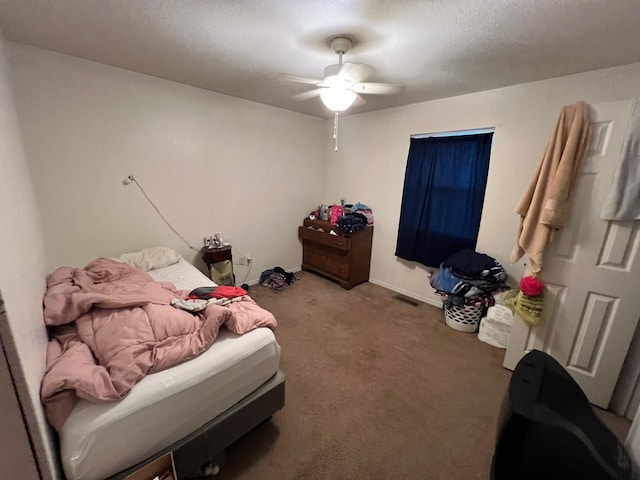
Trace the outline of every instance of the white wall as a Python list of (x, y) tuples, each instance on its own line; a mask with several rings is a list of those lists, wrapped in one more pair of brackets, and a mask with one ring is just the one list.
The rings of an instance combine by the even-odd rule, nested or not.
[[(172, 225), (195, 247), (200, 248), (203, 236), (220, 231), (233, 247), (234, 258), (250, 253), (254, 263), (248, 281), (257, 280), (262, 270), (278, 265), (288, 270), (301, 266), (301, 247), (297, 237), (297, 227), (319, 198), (324, 184), (323, 120), (67, 56), (10, 43), (16, 99), (29, 162), (42, 212), (49, 271), (61, 265), (83, 266), (96, 257), (161, 244), (175, 248), (189, 260), (202, 265), (199, 253), (190, 251), (162, 222), (134, 185), (123, 186), (121, 180), (133, 173)], [(246, 267), (235, 266), (237, 280), (244, 278)]]
[[(47, 338), (42, 317), (42, 299), (45, 289), (45, 258), (40, 221), (33, 188), (26, 162), (7, 72), (8, 68), (3, 41), (0, 35), (0, 223), (2, 230), (0, 237), (0, 296), (4, 303), (4, 313), (0, 304), (0, 339), (15, 381), (20, 402), (25, 415), (43, 478), (54, 478), (54, 453), (52, 437), (45, 421), (39, 399), (40, 382), (44, 373)], [(0, 450), (0, 478), (34, 478), (35, 466), (32, 450), (26, 441), (27, 433), (20, 417), (16, 417), (16, 399), (8, 380), (9, 370), (2, 370), (6, 358), (3, 353), (0, 359), (0, 423), (2, 427), (3, 446)]]
[[(399, 259), (394, 256), (403, 185), (410, 135), (415, 134), (487, 127), (495, 127), (495, 131), (486, 193), (478, 241), (476, 249), (494, 257), (505, 266), (512, 277), (519, 278), (523, 270), (523, 260), (511, 266), (508, 259), (516, 237), (518, 218), (514, 213), (515, 206), (534, 173), (562, 107), (581, 99), (591, 104), (624, 99), (640, 94), (640, 63), (537, 82), (342, 118), (340, 124), (340, 149), (335, 153), (328, 139), (325, 147), (329, 176), (323, 202), (336, 202), (344, 195), (349, 202), (361, 201), (373, 207), (375, 219), (371, 281), (441, 306), (429, 284), (426, 267)], [(330, 122), (326, 122), (326, 139), (330, 138)]]

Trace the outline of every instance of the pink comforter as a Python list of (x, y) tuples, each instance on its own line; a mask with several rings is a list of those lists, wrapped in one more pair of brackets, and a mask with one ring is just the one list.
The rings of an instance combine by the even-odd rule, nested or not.
[(258, 306), (249, 298), (223, 306), (212, 304), (196, 315), (169, 305), (172, 299), (186, 297), (188, 291), (178, 291), (170, 282), (156, 282), (146, 273), (129, 265), (101, 257), (82, 269), (62, 267), (49, 276), (44, 301), (44, 320), (52, 335), (47, 352), (47, 367), (41, 389), (41, 397), (48, 421), (57, 429), (61, 427), (79, 398), (95, 401), (113, 401), (123, 399), (138, 381), (147, 374), (165, 369), (195, 357), (207, 349), (215, 341), (221, 324), (239, 335), (258, 327), (276, 328), (276, 321), (272, 314)]

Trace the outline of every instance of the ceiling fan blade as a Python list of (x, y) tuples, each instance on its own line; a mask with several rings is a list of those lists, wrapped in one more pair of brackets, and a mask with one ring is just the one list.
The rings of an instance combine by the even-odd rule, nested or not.
[(311, 90), (300, 93), (293, 96), (291, 98), (295, 100), (307, 100), (318, 96), (321, 94), (322, 88), (318, 88)]
[(358, 95), (357, 95), (355, 100), (352, 106), (360, 106), (366, 104), (366, 102), (364, 98), (362, 96)]
[(356, 83), (364, 80), (372, 75), (374, 71), (373, 67), (365, 64), (353, 63), (349, 63), (347, 62), (342, 65), (337, 75), (346, 78), (352, 82)]
[(304, 77), (283, 73), (278, 74), (278, 79), (284, 81), (316, 85), (320, 83), (323, 80)]
[(395, 94), (400, 93), (405, 87), (405, 85), (399, 84), (377, 83), (366, 82), (362, 83), (359, 83), (352, 88), (358, 93), (365, 94), (380, 94), (384, 95)]

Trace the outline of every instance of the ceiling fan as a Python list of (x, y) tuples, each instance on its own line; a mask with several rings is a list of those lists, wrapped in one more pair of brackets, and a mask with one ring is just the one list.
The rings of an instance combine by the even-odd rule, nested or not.
[(363, 82), (374, 73), (374, 68), (366, 64), (343, 62), (343, 55), (351, 49), (353, 45), (352, 40), (347, 37), (334, 37), (330, 43), (330, 47), (339, 57), (338, 64), (329, 65), (325, 69), (323, 79), (317, 79), (292, 75), (284, 73), (278, 74), (281, 80), (314, 85), (316, 88), (296, 95), (292, 98), (299, 100), (305, 100), (319, 96), (326, 107), (334, 113), (334, 128), (333, 137), (335, 141), (335, 150), (338, 150), (338, 114), (347, 109), (357, 101), (360, 105), (365, 102), (361, 95), (387, 95), (400, 93), (404, 89), (404, 85), (398, 84)]
[(339, 57), (339, 64), (329, 65), (325, 70), (323, 79), (318, 79), (303, 77), (282, 73), (278, 76), (282, 80), (314, 85), (318, 88), (293, 96), (297, 100), (304, 100), (319, 96), (327, 108), (335, 113), (343, 112), (355, 102), (364, 103), (364, 99), (359, 95), (387, 95), (400, 93), (405, 85), (398, 84), (363, 82), (374, 73), (373, 67), (365, 64), (343, 62), (343, 55), (351, 49), (353, 45), (352, 40), (347, 37), (336, 37), (331, 40), (330, 47)]

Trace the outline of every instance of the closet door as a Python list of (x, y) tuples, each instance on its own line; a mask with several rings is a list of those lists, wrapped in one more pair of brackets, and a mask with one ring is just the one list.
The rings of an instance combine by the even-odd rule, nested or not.
[(13, 479), (35, 479), (40, 478), (29, 442), (26, 426), (24, 425), (17, 395), (14, 389), (4, 350), (0, 342), (0, 421), (4, 438), (3, 445), (0, 449), (0, 478)]
[(603, 408), (607, 408), (637, 324), (640, 312), (640, 259), (638, 253), (640, 238), (638, 222), (621, 222), (607, 221), (600, 218), (600, 211), (609, 190), (616, 167), (619, 163), (622, 144), (630, 118), (631, 104), (631, 100), (592, 106), (593, 136), (575, 192), (570, 223), (553, 238), (546, 252), (541, 277), (547, 286), (545, 293), (544, 324), (540, 327), (530, 328), (519, 318), (515, 318), (504, 362), (506, 368), (513, 369), (521, 358), (530, 350), (535, 349), (547, 352), (565, 367), (582, 388), (591, 402)]

